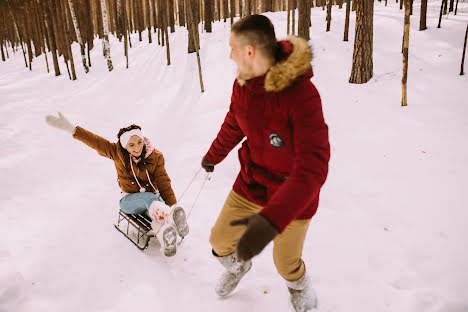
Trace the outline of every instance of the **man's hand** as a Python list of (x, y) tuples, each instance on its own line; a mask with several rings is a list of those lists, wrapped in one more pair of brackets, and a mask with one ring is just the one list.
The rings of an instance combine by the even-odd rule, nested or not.
[(248, 217), (242, 219), (231, 221), (229, 225), (234, 226), (245, 225), (247, 228), (241, 237), (237, 246), (237, 255), (240, 260), (246, 261), (259, 254), (269, 242), (273, 240), (279, 233), (278, 229), (266, 218), (260, 214), (253, 214)]
[(205, 158), (204, 156), (201, 163), (202, 168), (206, 170), (206, 172), (208, 172), (209, 173), (214, 171), (214, 165), (208, 162)]

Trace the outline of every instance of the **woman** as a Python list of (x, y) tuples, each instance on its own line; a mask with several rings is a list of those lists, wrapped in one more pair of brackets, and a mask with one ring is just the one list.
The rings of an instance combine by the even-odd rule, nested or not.
[(59, 117), (48, 115), (45, 120), (49, 125), (72, 134), (74, 138), (84, 143), (97, 151), (100, 155), (113, 160), (117, 171), (119, 185), (122, 190), (123, 196), (120, 201), (120, 207), (126, 214), (134, 214), (147, 213), (152, 219), (152, 229), (161, 243), (161, 252), (166, 256), (173, 256), (176, 252), (176, 246), (177, 234), (184, 238), (188, 233), (189, 229), (184, 209), (176, 204), (177, 202), (171, 186), (171, 182), (165, 170), (163, 154), (152, 146), (150, 142), (141, 132), (141, 127), (133, 125), (119, 130), (117, 143), (112, 143), (107, 140), (80, 127), (72, 125), (62, 114), (58, 113)]

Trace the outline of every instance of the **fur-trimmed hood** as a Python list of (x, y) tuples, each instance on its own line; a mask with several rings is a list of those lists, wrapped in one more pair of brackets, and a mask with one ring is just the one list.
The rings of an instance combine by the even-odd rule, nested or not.
[[(266, 92), (279, 92), (289, 87), (300, 77), (309, 73), (312, 78), (312, 71), (311, 62), (313, 57), (311, 48), (305, 39), (294, 36), (288, 36), (286, 39), (279, 41), (285, 58), (281, 61), (272, 66), (264, 78), (264, 87)], [(237, 77), (237, 82), (240, 86), (244, 86), (248, 82)]]

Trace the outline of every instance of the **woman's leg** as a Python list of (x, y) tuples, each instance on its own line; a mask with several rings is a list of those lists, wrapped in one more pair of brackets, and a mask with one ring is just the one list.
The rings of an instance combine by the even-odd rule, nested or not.
[(125, 196), (120, 200), (120, 207), (122, 211), (128, 214), (140, 214), (148, 211), (149, 206), (150, 207), (151, 203), (159, 199), (154, 193), (150, 192), (142, 192), (140, 193), (132, 193)]

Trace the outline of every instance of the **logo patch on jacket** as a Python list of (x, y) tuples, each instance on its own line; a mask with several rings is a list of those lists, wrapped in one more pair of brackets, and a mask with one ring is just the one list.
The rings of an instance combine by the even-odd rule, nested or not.
[(277, 148), (280, 148), (283, 144), (283, 139), (277, 134), (273, 134), (275, 133), (271, 134), (270, 134), (269, 138), (270, 142), (271, 145)]

